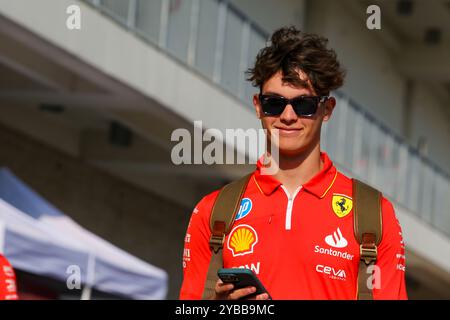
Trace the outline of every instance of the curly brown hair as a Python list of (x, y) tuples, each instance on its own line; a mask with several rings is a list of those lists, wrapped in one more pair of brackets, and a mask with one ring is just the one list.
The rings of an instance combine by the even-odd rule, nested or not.
[(293, 85), (299, 87), (309, 88), (308, 82), (300, 79), (298, 72), (300, 69), (307, 75), (315, 91), (320, 95), (328, 95), (330, 91), (334, 90), (342, 86), (345, 76), (345, 72), (337, 59), (336, 51), (327, 48), (328, 39), (314, 34), (302, 32), (293, 26), (281, 28), (275, 31), (271, 37), (270, 45), (260, 50), (256, 58), (255, 64), (253, 68), (249, 68), (246, 72), (248, 76), (247, 80), (252, 82), (253, 86), (258, 87), (262, 90), (264, 83), (272, 77), (276, 73), (281, 70), (283, 75), (282, 81)]

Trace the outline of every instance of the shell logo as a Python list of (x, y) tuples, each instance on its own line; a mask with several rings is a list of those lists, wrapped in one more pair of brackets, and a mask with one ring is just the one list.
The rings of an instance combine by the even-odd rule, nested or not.
[(258, 243), (258, 237), (256, 231), (252, 227), (248, 225), (243, 224), (237, 226), (232, 230), (228, 239), (227, 246), (232, 253), (234, 257), (253, 253), (254, 246)]

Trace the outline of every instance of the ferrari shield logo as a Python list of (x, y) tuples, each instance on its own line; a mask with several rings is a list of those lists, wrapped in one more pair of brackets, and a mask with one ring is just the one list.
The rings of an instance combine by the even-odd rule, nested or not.
[(332, 207), (334, 212), (337, 216), (341, 218), (347, 216), (345, 215), (349, 214), (352, 209), (353, 205), (352, 199), (349, 197), (345, 195), (335, 194), (333, 194), (332, 201)]

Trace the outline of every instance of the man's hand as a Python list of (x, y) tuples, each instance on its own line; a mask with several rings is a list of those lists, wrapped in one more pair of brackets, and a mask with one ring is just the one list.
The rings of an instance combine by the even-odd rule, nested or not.
[[(237, 300), (245, 297), (252, 294), (256, 291), (256, 288), (252, 286), (247, 287), (235, 290), (233, 290), (234, 286), (233, 284), (229, 284), (223, 283), (220, 279), (216, 282), (215, 289), (215, 293), (211, 300)], [(249, 300), (268, 300), (269, 297), (267, 293), (263, 293), (258, 295), (247, 298)]]

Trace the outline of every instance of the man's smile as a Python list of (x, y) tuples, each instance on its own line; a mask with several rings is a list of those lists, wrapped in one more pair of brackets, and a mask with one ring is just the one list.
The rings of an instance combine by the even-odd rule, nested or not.
[(297, 135), (304, 129), (302, 128), (286, 127), (278, 126), (274, 126), (274, 129), (278, 129), (279, 131), (279, 135), (288, 137)]

